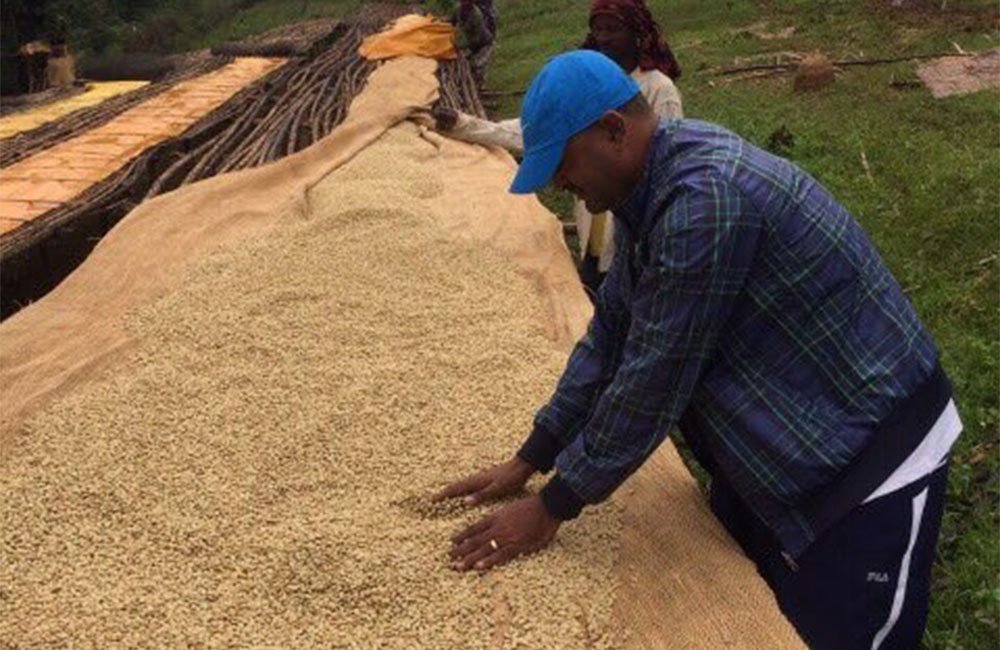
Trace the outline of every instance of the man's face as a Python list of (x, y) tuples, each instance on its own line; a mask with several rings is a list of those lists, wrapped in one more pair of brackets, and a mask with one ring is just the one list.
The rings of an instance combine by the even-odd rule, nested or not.
[(616, 111), (609, 111), (601, 121), (570, 139), (564, 151), (563, 157), (553, 179), (553, 185), (561, 189), (568, 190), (585, 203), (587, 210), (592, 213), (599, 213), (610, 209), (626, 199), (631, 189), (627, 180), (629, 176), (627, 149), (631, 128), (625, 117)]
[[(601, 14), (594, 17), (590, 22), (591, 34), (599, 50), (624, 68), (634, 66), (637, 58), (636, 38), (630, 29), (619, 19), (611, 15)], [(629, 68), (625, 72), (632, 72)]]

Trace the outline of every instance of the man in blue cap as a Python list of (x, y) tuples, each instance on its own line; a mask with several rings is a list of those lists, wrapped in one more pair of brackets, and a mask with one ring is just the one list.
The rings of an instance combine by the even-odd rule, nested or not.
[(452, 555), (457, 570), (484, 570), (548, 545), (559, 527), (589, 504), (604, 500), (641, 465), (675, 425), (712, 478), (711, 507), (772, 587), (780, 606), (807, 643), (814, 648), (916, 648), (926, 623), (930, 576), (946, 490), (949, 452), (962, 427), (933, 341), (861, 228), (824, 188), (801, 169), (716, 126), (691, 120), (657, 120), (622, 69), (598, 53), (579, 51), (553, 58), (533, 81), (521, 110), (526, 154), (510, 190), (527, 194), (550, 183), (576, 193), (592, 212), (613, 210), (618, 236), (614, 263), (600, 292), (588, 331), (576, 346), (551, 401), (538, 411), (533, 430), (513, 459), (450, 485), (437, 496), (475, 504), (517, 493), (534, 472), (555, 472), (541, 493), (506, 504), (453, 538)]

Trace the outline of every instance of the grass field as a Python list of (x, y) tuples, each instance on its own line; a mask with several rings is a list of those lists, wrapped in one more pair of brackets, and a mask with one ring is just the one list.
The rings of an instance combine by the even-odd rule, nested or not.
[[(1000, 47), (996, 1), (906, 2), (903, 9), (890, 9), (891, 0), (649, 0), (655, 14), (665, 27), (685, 74), (679, 82), (687, 116), (717, 122), (766, 147), (777, 130), (792, 134), (779, 151), (818, 178), (851, 210), (869, 232), (939, 344), (945, 365), (953, 380), (966, 429), (953, 455), (950, 495), (935, 574), (931, 617), (924, 645), (929, 648), (995, 648), (1000, 642), (1000, 545), (998, 541), (998, 470), (1000, 466), (1000, 310), (998, 277), (1000, 241), (1000, 93), (994, 91), (936, 100), (916, 82), (914, 62), (847, 68), (830, 87), (804, 95), (793, 92), (789, 75), (734, 82), (705, 72), (710, 68), (768, 52), (821, 50), (831, 58), (882, 57)], [(582, 0), (498, 0), (502, 26), (488, 84), (490, 90), (521, 91), (548, 56), (577, 46), (585, 33), (588, 1)], [(360, 3), (353, 0), (290, 2), (265, 0), (198, 38), (201, 45), (264, 30), (287, 21), (323, 15), (345, 15)], [(746, 29), (765, 21), (768, 32), (795, 27), (787, 38), (766, 39)], [(507, 97), (494, 108), (498, 117), (516, 116), (519, 98)], [(567, 198), (549, 193), (544, 200), (558, 212), (566, 212)]]

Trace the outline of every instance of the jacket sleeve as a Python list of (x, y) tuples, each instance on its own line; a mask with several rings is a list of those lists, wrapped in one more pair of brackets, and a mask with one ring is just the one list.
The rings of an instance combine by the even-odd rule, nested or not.
[(602, 392), (587, 423), (556, 457), (557, 473), (541, 492), (548, 512), (560, 519), (574, 518), (586, 503), (596, 503), (608, 497), (656, 449), (687, 407), (699, 378), (716, 353), (717, 343), (743, 287), (757, 246), (760, 228), (758, 216), (741, 193), (723, 180), (706, 178), (681, 192), (670, 204), (649, 238), (649, 261), (640, 273), (630, 305), (631, 318), (620, 362), (610, 383)]
[(550, 401), (537, 412), (533, 430), (519, 451), (518, 456), (543, 473), (552, 470), (556, 457), (583, 427), (599, 397), (613, 375), (620, 356), (619, 332), (624, 328), (625, 311), (620, 291), (622, 269), (614, 264), (597, 295), (594, 314), (585, 335), (576, 345), (570, 356), (565, 370)]
[(474, 144), (478, 144), (486, 146), (498, 146), (514, 154), (520, 154), (523, 150), (523, 140), (519, 118), (494, 122), (463, 113), (459, 113), (455, 128), (445, 133), (449, 137)]

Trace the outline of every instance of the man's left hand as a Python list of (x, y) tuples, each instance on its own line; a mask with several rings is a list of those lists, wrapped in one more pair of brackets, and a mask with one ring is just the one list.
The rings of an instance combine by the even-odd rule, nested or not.
[(533, 553), (547, 546), (554, 537), (561, 523), (546, 511), (540, 496), (535, 495), (515, 501), (495, 511), (453, 537), (451, 555), (453, 561), (452, 568), (459, 571), (475, 570), (484, 571), (507, 562), (520, 555)]

